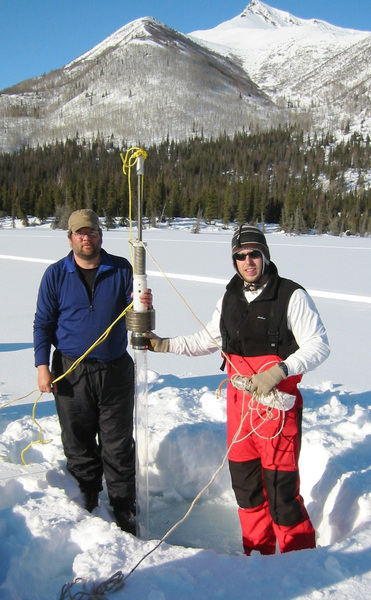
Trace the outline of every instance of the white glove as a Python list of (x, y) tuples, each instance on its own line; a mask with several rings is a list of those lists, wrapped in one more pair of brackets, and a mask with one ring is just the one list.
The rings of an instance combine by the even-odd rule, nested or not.
[(249, 390), (251, 394), (255, 393), (258, 395), (266, 395), (277, 385), (286, 377), (283, 369), (276, 364), (274, 366), (267, 370), (263, 372), (256, 374), (251, 377), (249, 386)]

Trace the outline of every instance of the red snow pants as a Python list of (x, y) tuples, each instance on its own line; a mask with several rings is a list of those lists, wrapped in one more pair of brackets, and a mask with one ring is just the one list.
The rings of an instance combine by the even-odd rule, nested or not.
[[(229, 382), (227, 393), (227, 426), (228, 448), (234, 441), (229, 453), (229, 465), (232, 483), (238, 506), (245, 554), (249, 555), (253, 549), (263, 554), (275, 554), (277, 541), (281, 553), (315, 547), (315, 532), (304, 505), (299, 489), (300, 484), (298, 464), (300, 450), (302, 398), (297, 386), (302, 376), (293, 376), (284, 380), (278, 385), (278, 389), (296, 396), (295, 405), (289, 410), (285, 411), (274, 408), (270, 408), (258, 402), (245, 392), (237, 389)], [(229, 378), (236, 373), (249, 377), (258, 372), (269, 368), (282, 359), (275, 355), (259, 357), (241, 357), (230, 354), (229, 358), (233, 366), (228, 365)]]

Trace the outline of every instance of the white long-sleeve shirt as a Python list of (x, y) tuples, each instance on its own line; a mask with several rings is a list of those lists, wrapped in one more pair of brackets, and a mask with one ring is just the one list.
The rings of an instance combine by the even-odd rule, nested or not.
[[(299, 347), (295, 352), (285, 359), (289, 375), (298, 375), (303, 374), (316, 368), (328, 357), (330, 350), (326, 331), (313, 300), (305, 290), (299, 288), (294, 291), (289, 301), (287, 315), (287, 326), (292, 332)], [(218, 302), (211, 319), (203, 330), (187, 336), (180, 336), (170, 339), (168, 351), (179, 355), (198, 356), (210, 354), (221, 350), (222, 340), (220, 330), (220, 319), (223, 296)], [(260, 294), (264, 287), (256, 291), (244, 291), (247, 301), (250, 302)]]

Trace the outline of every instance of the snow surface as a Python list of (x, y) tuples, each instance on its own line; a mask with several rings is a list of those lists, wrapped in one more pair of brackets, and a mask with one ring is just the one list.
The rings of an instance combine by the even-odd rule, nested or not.
[[(54, 401), (45, 393), (36, 406), (35, 415), (44, 443), (33, 444), (23, 455), (28, 465), (22, 465), (21, 452), (39, 437), (39, 429), (32, 419), (32, 406), (36, 399), (36, 372), (33, 366), (32, 324), (39, 281), (47, 265), (68, 253), (66, 232), (54, 231), (47, 226), (12, 229), (5, 221), (0, 232), (1, 331), (0, 396), (0, 486), (0, 600), (51, 600), (61, 598), (64, 584), (68, 584), (68, 599), (84, 589), (87, 597), (96, 598), (94, 588), (120, 570), (125, 577), (147, 553), (151, 552), (125, 580), (122, 590), (106, 592), (106, 597), (132, 600), (277, 598), (306, 600), (371, 598), (370, 555), (370, 397), (369, 353), (371, 332), (370, 238), (315, 236), (290, 237), (279, 233), (266, 233), (272, 256), (282, 275), (295, 279), (311, 291), (328, 331), (333, 353), (318, 370), (304, 376), (302, 387), (305, 402), (301, 464), (302, 492), (317, 532), (318, 549), (265, 557), (255, 552), (249, 559), (242, 554), (241, 535), (227, 468), (223, 468), (187, 518), (157, 549), (158, 541), (184, 516), (192, 501), (221, 464), (225, 454), (225, 386), (220, 400), (214, 392), (225, 377), (220, 371), (220, 355), (198, 358), (148, 354), (148, 407), (150, 540), (138, 539), (121, 531), (114, 522), (104, 489), (100, 505), (91, 516), (82, 507), (77, 484), (66, 471)], [(200, 328), (188, 308), (205, 324), (233, 271), (229, 255), (231, 232), (214, 225), (192, 235), (190, 222), (183, 221), (168, 227), (145, 230), (143, 237), (150, 253), (177, 289), (177, 295), (149, 256), (147, 262), (148, 281), (154, 293), (157, 335), (187, 334)], [(104, 232), (104, 247), (110, 252), (129, 256), (127, 229)]]

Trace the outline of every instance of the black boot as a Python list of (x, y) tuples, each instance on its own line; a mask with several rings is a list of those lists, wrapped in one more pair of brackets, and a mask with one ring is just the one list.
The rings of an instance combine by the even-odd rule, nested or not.
[(99, 492), (95, 491), (85, 491), (87, 492), (83, 492), (84, 504), (85, 509), (89, 512), (91, 513), (98, 505)]
[(114, 505), (113, 509), (115, 518), (118, 526), (124, 531), (136, 536), (137, 523), (135, 518), (136, 512), (135, 502), (130, 504), (126, 503), (118, 504)]

